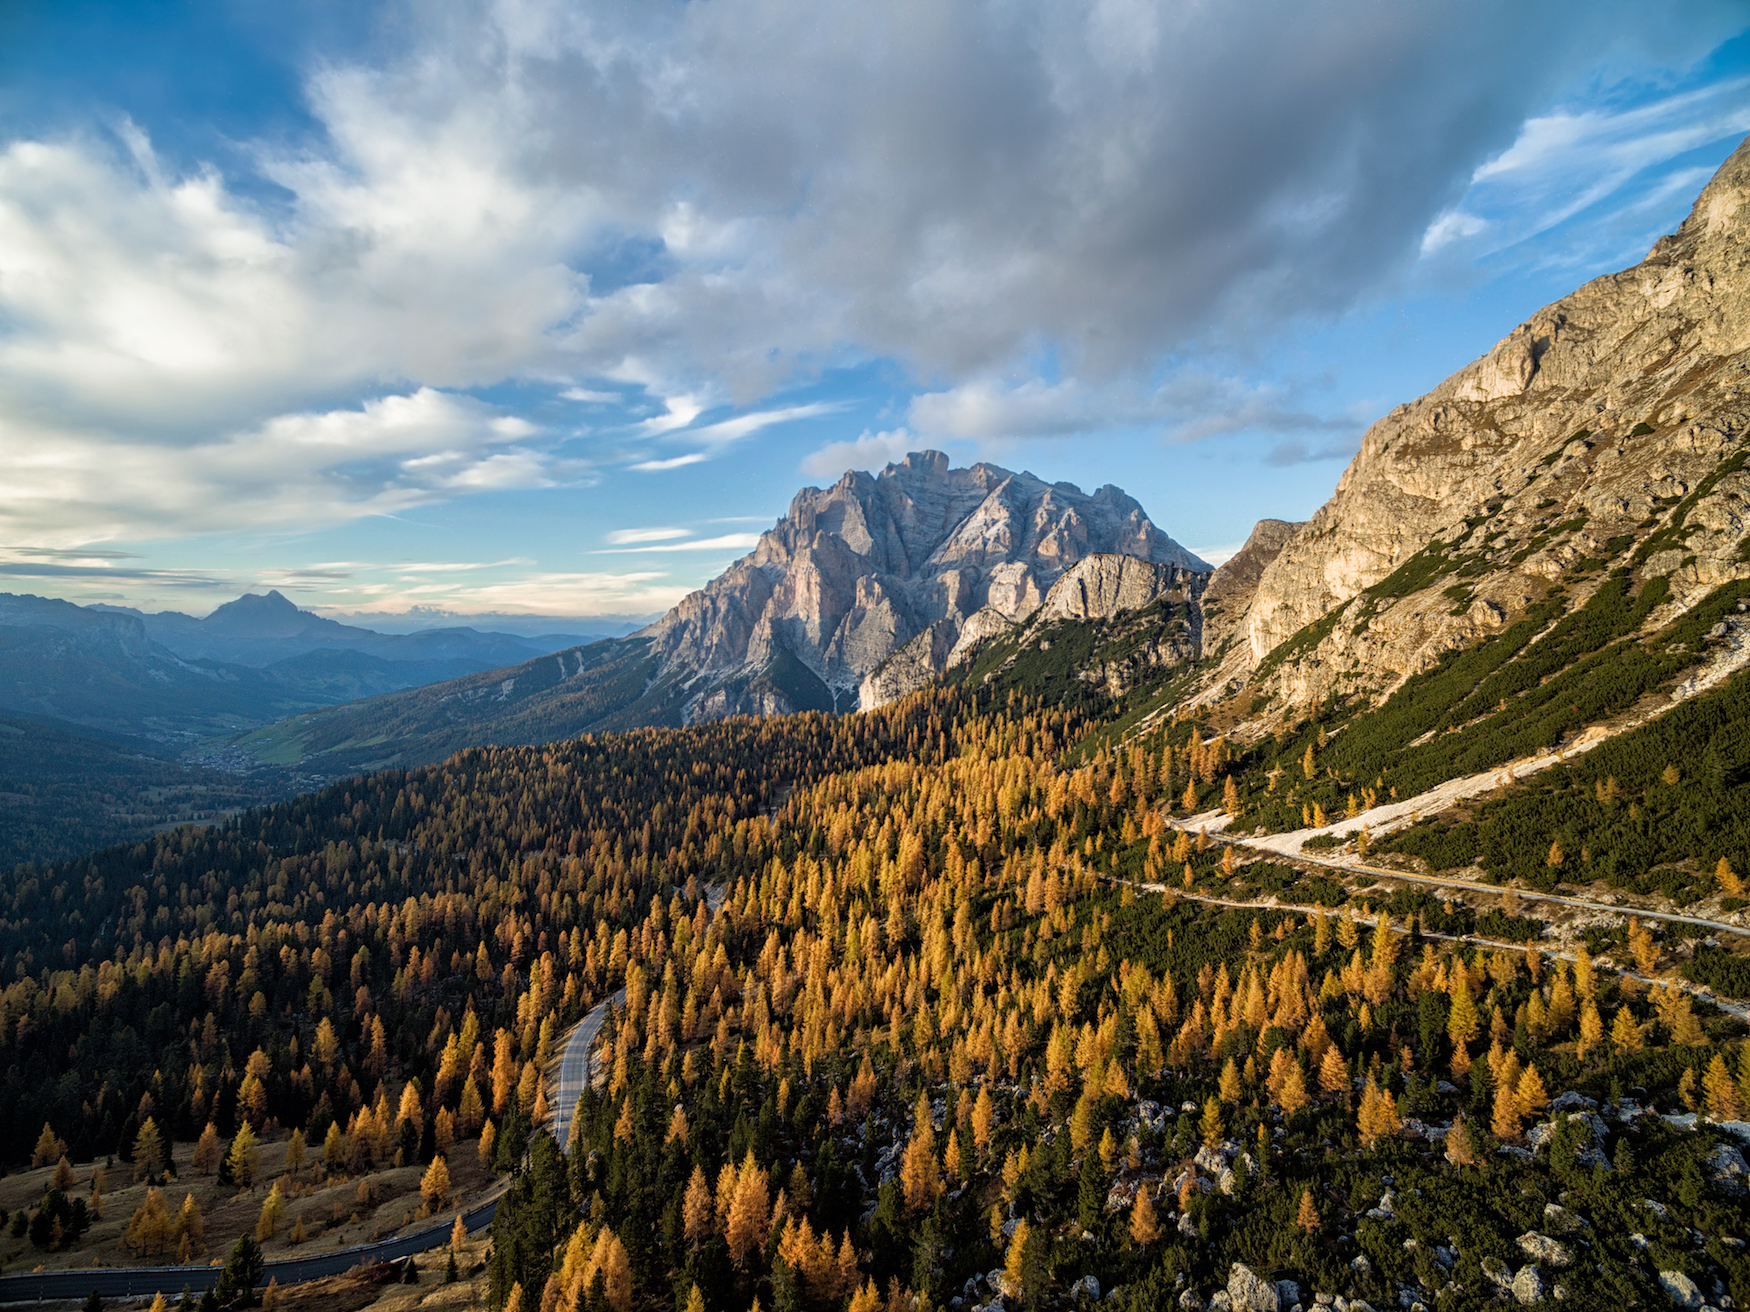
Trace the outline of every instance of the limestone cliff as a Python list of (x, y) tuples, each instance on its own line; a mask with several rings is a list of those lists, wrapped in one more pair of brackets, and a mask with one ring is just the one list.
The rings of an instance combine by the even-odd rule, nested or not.
[[(1064, 573), (1091, 556), (1134, 558), (1138, 566), (1162, 566), (1201, 576), (1209, 567), (1155, 527), (1135, 501), (1111, 485), (1090, 494), (983, 463), (955, 470), (940, 452), (923, 452), (876, 474), (849, 472), (829, 489), (805, 488), (751, 554), (638, 636), (648, 638), (665, 677), (684, 676), (692, 688), (688, 719), (823, 706), (845, 711), (921, 685), (944, 667), (967, 622), (977, 614), (1013, 622), (1036, 612)], [(1134, 570), (1110, 586), (1137, 596), (1151, 586)], [(888, 677), (871, 682), (869, 676), (886, 665)]]
[[(1637, 566), (1641, 573), (1668, 576), (1679, 607), (1747, 569), (1743, 549), (1750, 480), (1736, 459), (1750, 412), (1750, 142), (1721, 167), (1681, 227), (1629, 270), (1596, 279), (1533, 316), (1472, 365), (1372, 425), (1328, 504), (1290, 536), (1261, 572), (1250, 598), (1227, 621), (1243, 639), (1211, 680), (1214, 697), (1260, 674), (1252, 695), (1290, 704), (1317, 700), (1338, 689), (1383, 688), (1516, 619), (1582, 560), (1618, 566), (1647, 538), (1668, 530), (1672, 540)], [(1306, 628), (1342, 607), (1346, 612), (1315, 631)]]

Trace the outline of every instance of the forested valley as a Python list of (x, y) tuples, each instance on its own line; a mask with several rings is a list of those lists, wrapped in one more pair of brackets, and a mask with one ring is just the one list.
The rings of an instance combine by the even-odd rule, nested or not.
[[(1743, 1024), (1679, 988), (1540, 949), (1535, 918), (1472, 914), (1427, 892), (1369, 896), (1168, 825), (1171, 814), (1234, 801), (1245, 757), (1193, 717), (1115, 742), (1079, 711), (993, 687), (920, 692), (879, 711), (622, 732), (538, 748), (471, 749), (427, 770), (386, 771), (211, 826), (9, 875), (0, 898), (0, 938), (11, 964), (0, 1000), (0, 1152), (11, 1165), (112, 1157), (161, 1180), (183, 1143), (223, 1172), (288, 1139), (337, 1180), (469, 1156), (514, 1178), (493, 1227), (488, 1287), (495, 1310), (782, 1309), (1057, 1306), (1113, 1295), (1125, 1307), (1199, 1306), (1211, 1292), (1310, 1305), (1315, 1291), (1385, 1306), (1481, 1307), (1529, 1282), (1587, 1308), (1657, 1302), (1674, 1274), (1712, 1298), (1750, 1299), (1738, 1152), (1717, 1124), (1744, 1119), (1750, 1071)], [(541, 1070), (572, 1022), (620, 990), (595, 1055), (604, 1076), (582, 1097), (568, 1146), (553, 1141)], [(34, 1263), (75, 1238), (87, 1201), (53, 1189), (12, 1227)], [(1293, 759), (1320, 750), (1315, 717), (1288, 728), (1272, 750)], [(321, 1230), (282, 1198), (274, 1224)], [(1629, 946), (1657, 961), (1661, 946), (1639, 925)], [(1276, 907), (1222, 906), (1267, 893)]]

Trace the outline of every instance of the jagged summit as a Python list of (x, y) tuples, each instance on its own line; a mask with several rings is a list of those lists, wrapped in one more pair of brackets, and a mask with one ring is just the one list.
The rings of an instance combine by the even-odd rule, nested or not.
[[(908, 644), (918, 640), (932, 653), (905, 682), (911, 687), (939, 670), (969, 618), (988, 609), (1012, 621), (1033, 613), (1062, 573), (1092, 554), (1121, 555), (1201, 575), (1211, 568), (1155, 526), (1134, 499), (1109, 484), (1092, 493), (983, 462), (957, 470), (940, 451), (923, 451), (887, 466), (877, 475), (850, 470), (828, 489), (805, 488), (752, 552), (638, 636), (649, 637), (666, 673), (687, 668), (696, 689), (689, 717), (778, 712), (825, 701), (842, 710), (885, 696), (865, 680)], [(761, 677), (776, 666), (781, 678)]]

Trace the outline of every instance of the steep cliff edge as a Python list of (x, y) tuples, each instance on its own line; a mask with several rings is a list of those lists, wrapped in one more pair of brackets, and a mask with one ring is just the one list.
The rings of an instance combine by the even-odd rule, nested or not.
[(1640, 265), (1596, 280), (1544, 309), (1472, 365), (1373, 424), (1330, 501), (1291, 536), (1263, 571), (1239, 622), (1245, 649), (1224, 665), (1211, 693), (1251, 678), (1255, 697), (1299, 705), (1360, 688), (1383, 689), (1516, 620), (1568, 577), (1577, 560), (1622, 564), (1645, 540), (1671, 528), (1670, 540), (1639, 561), (1637, 576), (1668, 576), (1676, 608), (1747, 570), (1741, 549), (1750, 478), (1739, 466), (1750, 374), (1750, 148), (1747, 143), (1718, 171), (1677, 233), (1660, 240)]

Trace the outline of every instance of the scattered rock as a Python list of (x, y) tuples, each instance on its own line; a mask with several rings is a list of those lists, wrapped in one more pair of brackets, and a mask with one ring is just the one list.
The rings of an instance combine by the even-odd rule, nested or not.
[(1556, 1203), (1545, 1204), (1544, 1213), (1546, 1224), (1562, 1233), (1573, 1234), (1585, 1229), (1587, 1224), (1583, 1217)]
[(1083, 1276), (1069, 1287), (1068, 1294), (1072, 1301), (1084, 1298), (1096, 1302), (1100, 1299), (1100, 1284), (1098, 1278), (1091, 1274)]
[(1703, 1305), (1703, 1299), (1698, 1286), (1689, 1276), (1681, 1272), (1671, 1271), (1661, 1271), (1658, 1278), (1660, 1283), (1677, 1307), (1688, 1309), (1700, 1309)]
[(1595, 1110), (1598, 1106), (1597, 1101), (1580, 1094), (1576, 1091), (1568, 1090), (1560, 1094), (1549, 1103), (1549, 1111), (1558, 1113), (1580, 1110)]
[(1201, 1312), (1205, 1305), (1200, 1295), (1194, 1290), (1187, 1289), (1180, 1294), (1178, 1301), (1178, 1305), (1182, 1312)]
[(1704, 1163), (1708, 1170), (1710, 1181), (1730, 1195), (1736, 1196), (1744, 1192), (1746, 1178), (1750, 1174), (1750, 1170), (1741, 1151), (1732, 1145), (1722, 1143), (1716, 1146), (1705, 1159)]
[(1541, 1273), (1535, 1265), (1526, 1265), (1516, 1274), (1510, 1287), (1510, 1291), (1515, 1301), (1521, 1305), (1530, 1305), (1541, 1301), (1545, 1293), (1545, 1287)]
[(1532, 1231), (1519, 1236), (1516, 1242), (1523, 1253), (1533, 1261), (1547, 1264), (1559, 1268), (1569, 1266), (1573, 1260), (1571, 1249), (1547, 1235)]
[(1266, 1281), (1241, 1262), (1232, 1265), (1226, 1292), (1231, 1306), (1238, 1312), (1283, 1312), (1284, 1306), (1276, 1285)]

